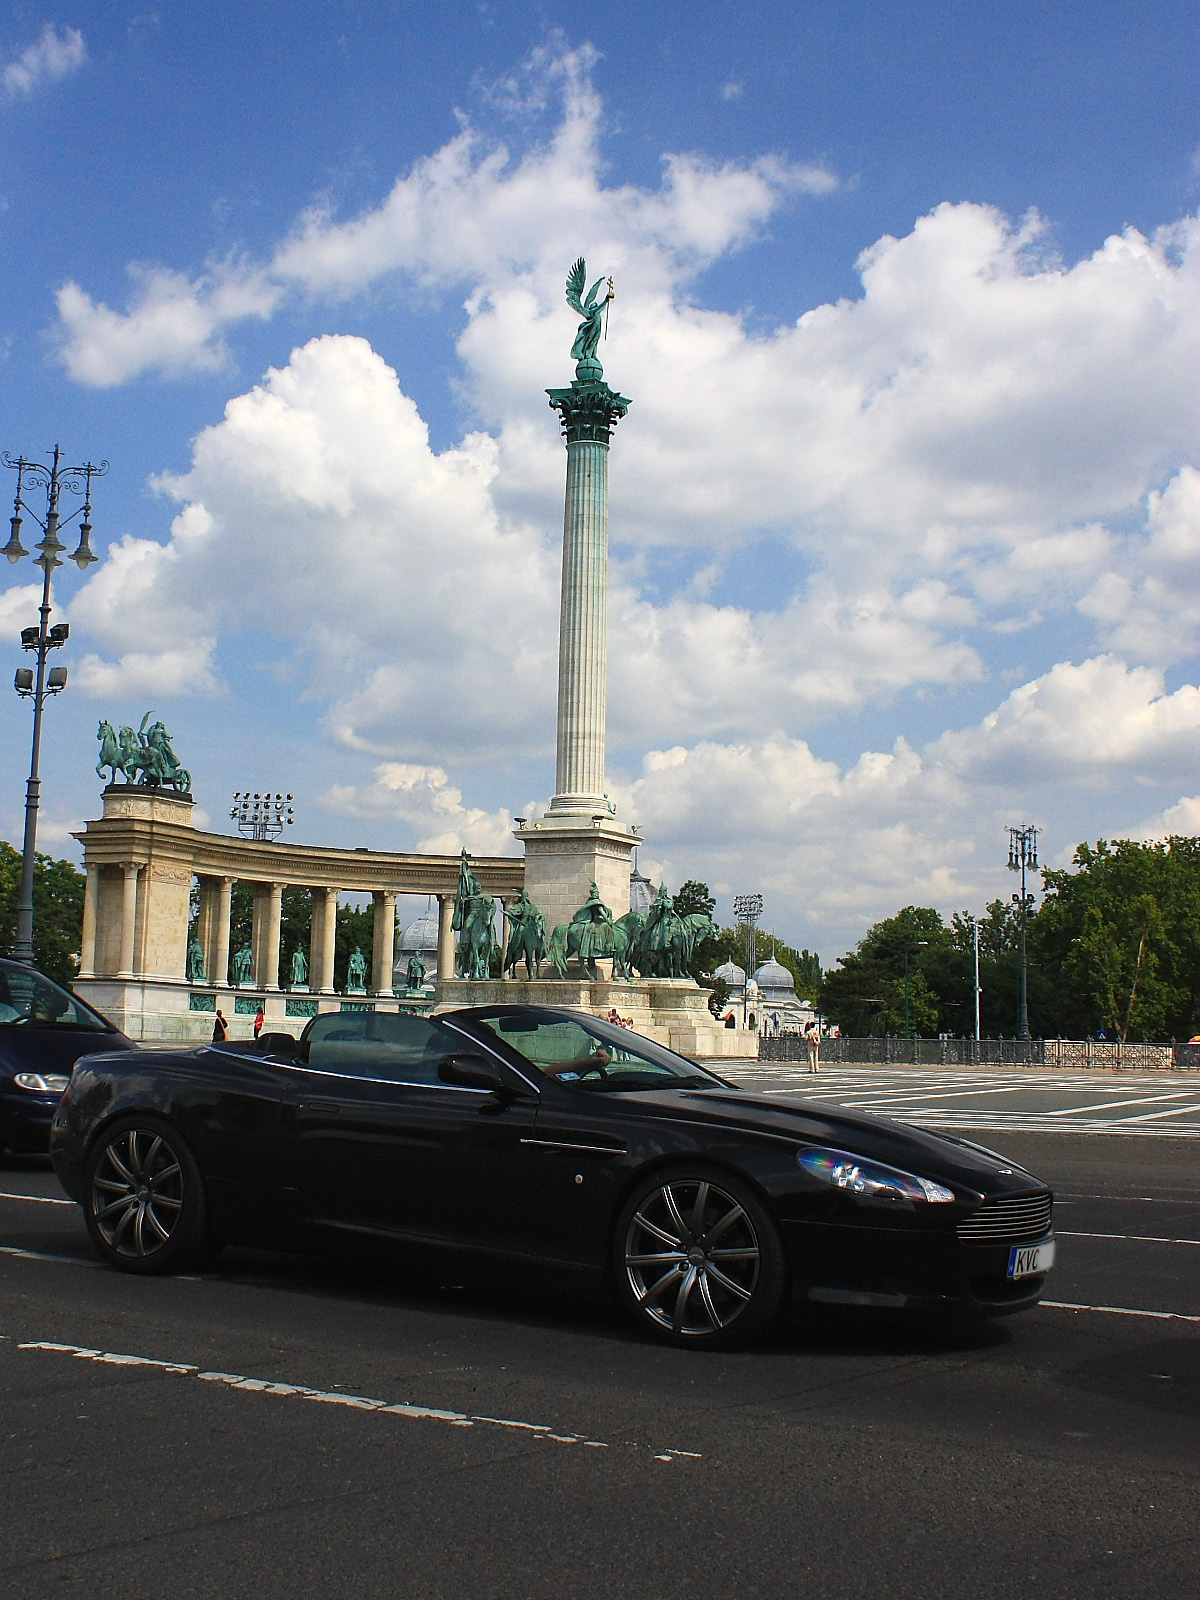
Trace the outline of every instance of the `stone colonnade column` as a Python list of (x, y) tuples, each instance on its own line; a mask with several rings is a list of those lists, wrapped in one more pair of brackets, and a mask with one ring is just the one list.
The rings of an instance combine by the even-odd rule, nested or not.
[(309, 976), (311, 988), (331, 992), (334, 982), (334, 964), (336, 948), (336, 918), (339, 890), (335, 888), (317, 888), (312, 890), (312, 905)]
[(139, 867), (135, 864), (123, 864), (121, 940), (118, 973), (122, 977), (133, 976)]
[(215, 986), (227, 988), (230, 950), (231, 897), (234, 878), (222, 876), (217, 882), (217, 899), (213, 926), (211, 966), (206, 950), (206, 968), (210, 981)]
[(79, 977), (90, 978), (95, 975), (96, 933), (99, 890), (99, 866), (92, 864), (87, 867), (81, 938), (81, 952)]
[(438, 936), (437, 977), (439, 982), (454, 978), (456, 974), (455, 949), (455, 937), (452, 925), (455, 901), (455, 895), (438, 895), (439, 916), (438, 921)]
[(608, 388), (598, 362), (579, 362), (575, 381), (568, 390), (547, 390), (551, 406), (560, 412), (567, 445), (567, 465), (560, 620), (556, 785), (551, 811), (590, 812), (603, 801), (605, 788), (608, 550), (608, 453), (611, 430), (628, 409), (629, 401)]
[(265, 988), (276, 990), (280, 988), (279, 981), (282, 895), (284, 886), (276, 882), (267, 886), (268, 892), (264, 899), (264, 905), (266, 921), (264, 932), (264, 960), (263, 975), (259, 980)]
[(379, 996), (391, 996), (393, 992), (393, 980), (392, 976), (395, 954), (396, 891), (373, 891), (374, 904), (372, 982), (372, 991)]

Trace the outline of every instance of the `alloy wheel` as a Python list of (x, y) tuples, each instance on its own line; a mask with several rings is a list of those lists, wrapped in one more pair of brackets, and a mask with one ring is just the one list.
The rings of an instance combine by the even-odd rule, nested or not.
[(719, 1185), (700, 1179), (678, 1179), (665, 1182), (646, 1196), (629, 1221), (624, 1246), (624, 1269), (637, 1307), (654, 1323), (678, 1337), (704, 1338), (728, 1330), (753, 1302), (761, 1265), (761, 1246), (754, 1224), (741, 1203)]
[(94, 1166), (89, 1199), (92, 1219), (100, 1237), (114, 1255), (130, 1259), (147, 1259), (167, 1247), (177, 1229), (184, 1205), (184, 1173), (179, 1155), (158, 1129), (135, 1127), (124, 1128), (109, 1141)]

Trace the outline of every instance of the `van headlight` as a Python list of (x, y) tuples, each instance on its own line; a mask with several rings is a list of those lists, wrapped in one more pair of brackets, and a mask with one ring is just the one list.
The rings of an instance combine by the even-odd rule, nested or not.
[(821, 1148), (808, 1148), (798, 1152), (797, 1159), (802, 1168), (813, 1176), (857, 1198), (932, 1203), (950, 1203), (956, 1200), (954, 1192), (941, 1184), (843, 1151)]
[(16, 1086), (27, 1091), (39, 1093), (64, 1093), (71, 1082), (69, 1076), (58, 1074), (43, 1074), (28, 1072), (16, 1073), (13, 1081)]

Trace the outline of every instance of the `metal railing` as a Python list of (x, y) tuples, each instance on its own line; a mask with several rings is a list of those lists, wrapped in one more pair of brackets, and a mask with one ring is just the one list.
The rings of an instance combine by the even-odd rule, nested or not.
[[(1200, 1044), (1128, 1043), (1108, 1040), (925, 1038), (842, 1037), (821, 1040), (821, 1063), (970, 1067), (977, 1066), (1036, 1066), (1050, 1069), (1073, 1068), (1139, 1071), (1200, 1070)], [(784, 1032), (759, 1038), (759, 1061), (781, 1063), (807, 1061), (807, 1045), (799, 1032)]]

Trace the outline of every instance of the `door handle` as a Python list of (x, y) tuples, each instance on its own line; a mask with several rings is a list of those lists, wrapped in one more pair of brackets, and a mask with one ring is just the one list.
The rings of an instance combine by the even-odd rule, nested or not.
[(299, 1109), (303, 1112), (313, 1112), (317, 1111), (327, 1114), (340, 1114), (341, 1108), (339, 1102), (328, 1100), (306, 1100), (300, 1102)]

